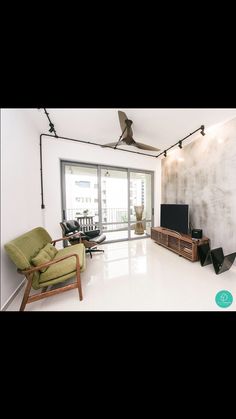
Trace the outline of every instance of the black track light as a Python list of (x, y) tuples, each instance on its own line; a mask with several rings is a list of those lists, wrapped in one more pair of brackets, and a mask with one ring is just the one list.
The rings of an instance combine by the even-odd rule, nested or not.
[(206, 135), (204, 131), (205, 130), (205, 126), (203, 125), (202, 124), (200, 128), (201, 128), (200, 134), (201, 132), (201, 136), (202, 134), (203, 136)]
[(52, 123), (49, 124), (50, 126), (49, 132), (54, 132), (55, 131), (54, 126)]
[(200, 128), (197, 129), (174, 144), (172, 145), (163, 152), (159, 153), (155, 158), (157, 158), (162, 155), (167, 156), (167, 152), (174, 147), (178, 145), (179, 148), (182, 149), (182, 142), (200, 130), (202, 136), (206, 135), (205, 131), (204, 133), (205, 127), (204, 125), (201, 125)]
[[(54, 133), (55, 137), (58, 138), (58, 136), (55, 129), (54, 125), (51, 120), (49, 116), (49, 114), (46, 109), (47, 108), (43, 108), (49, 122), (49, 131), (50, 133)], [(42, 108), (38, 108), (39, 110)]]

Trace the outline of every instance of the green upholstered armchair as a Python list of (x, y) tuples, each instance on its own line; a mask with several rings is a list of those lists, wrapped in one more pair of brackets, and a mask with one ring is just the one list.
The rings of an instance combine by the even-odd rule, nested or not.
[[(61, 240), (67, 240), (67, 237), (52, 241), (51, 237), (45, 229), (40, 226), (18, 237), (4, 245), (5, 250), (18, 269), (16, 270), (25, 276), (28, 281), (20, 309), (20, 311), (24, 311), (26, 304), (39, 300), (43, 298), (73, 289), (78, 287), (79, 297), (82, 301), (82, 291), (80, 273), (86, 269), (85, 246), (81, 243), (77, 244), (72, 247), (68, 247), (57, 250), (54, 245)], [(73, 284), (66, 285), (57, 289), (47, 291), (48, 287), (65, 281), (76, 276), (76, 280)], [(36, 290), (41, 289), (41, 293), (30, 296), (31, 287)]]

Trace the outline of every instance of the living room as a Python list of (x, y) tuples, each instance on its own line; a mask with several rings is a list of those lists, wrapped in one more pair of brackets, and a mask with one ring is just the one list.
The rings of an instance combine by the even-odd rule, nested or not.
[[(78, 291), (74, 289), (26, 304), (25, 311), (196, 311), (235, 310), (236, 270), (235, 261), (223, 272), (216, 272), (212, 258), (209, 264), (201, 266), (197, 248), (197, 260), (192, 261), (158, 244), (152, 237), (152, 229), (161, 225), (161, 204), (188, 205), (190, 242), (195, 243), (191, 231), (198, 230), (210, 241), (209, 251), (221, 248), (226, 256), (236, 252), (235, 214), (236, 208), (235, 166), (236, 154), (235, 138), (236, 130), (236, 109), (154, 109), (58, 109), (1, 109), (2, 133), (2, 208), (1, 231), (1, 311), (18, 311), (27, 285), (27, 279), (17, 272), (17, 268), (3, 246), (36, 227), (43, 227), (54, 240), (62, 237), (60, 222), (88, 215), (92, 217), (101, 234), (106, 234), (106, 240), (99, 244), (98, 248), (105, 251), (86, 255), (86, 268), (81, 274), (83, 300), (79, 298)], [(218, 305), (216, 297), (222, 291), (232, 299), (229, 306)], [(69, 185), (72, 176), (79, 187), (77, 197)], [(121, 115), (127, 115), (127, 126), (122, 130)], [(134, 207), (143, 207), (140, 222)], [(83, 190), (93, 185), (88, 195), (83, 195)], [(63, 249), (62, 241), (55, 246)], [(69, 192), (74, 202), (69, 202)], [(123, 140), (133, 138), (133, 142)]]

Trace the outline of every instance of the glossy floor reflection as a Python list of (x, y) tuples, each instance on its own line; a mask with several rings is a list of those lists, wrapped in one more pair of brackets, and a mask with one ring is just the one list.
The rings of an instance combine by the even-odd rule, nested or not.
[[(95, 254), (91, 260), (87, 254), (87, 270), (81, 274), (84, 300), (79, 302), (77, 289), (26, 305), (26, 311), (212, 311), (225, 311), (235, 310), (236, 288), (236, 265), (221, 275), (216, 275), (211, 264), (202, 268), (199, 261), (193, 263), (158, 245), (151, 238), (132, 241), (107, 244), (98, 247), (105, 249), (105, 253)], [(221, 290), (227, 290), (231, 292), (234, 298), (233, 304), (225, 310), (215, 304), (215, 295)], [(22, 289), (7, 310), (12, 311), (19, 310), (24, 289)]]

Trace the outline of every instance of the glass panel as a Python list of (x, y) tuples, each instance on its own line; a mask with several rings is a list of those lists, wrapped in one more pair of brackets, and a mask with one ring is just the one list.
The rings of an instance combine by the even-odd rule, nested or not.
[[(63, 162), (62, 166), (63, 170), (63, 186), (62, 190), (63, 194), (62, 200), (63, 204), (63, 216), (66, 220), (73, 219), (77, 219), (83, 228), (80, 229), (88, 230), (95, 228), (106, 234), (108, 241), (126, 240), (132, 238), (146, 237), (150, 236), (152, 221), (152, 174), (128, 169), (116, 168), (72, 162)], [(128, 186), (128, 179), (130, 183)]]
[(107, 241), (114, 240), (128, 239), (128, 200), (127, 195), (128, 195), (127, 172), (119, 169), (101, 168), (101, 205), (102, 213), (101, 215), (103, 230), (107, 237)]
[(151, 222), (152, 218), (152, 178), (151, 174), (147, 173), (135, 172), (131, 171), (130, 174), (130, 222), (131, 238), (150, 235)]
[(97, 176), (97, 168), (87, 167), (79, 166), (81, 165), (65, 164), (65, 190), (66, 212), (66, 220), (77, 219), (82, 225), (86, 224), (89, 229), (98, 228), (99, 219), (98, 214), (98, 190), (97, 185), (98, 181)]

